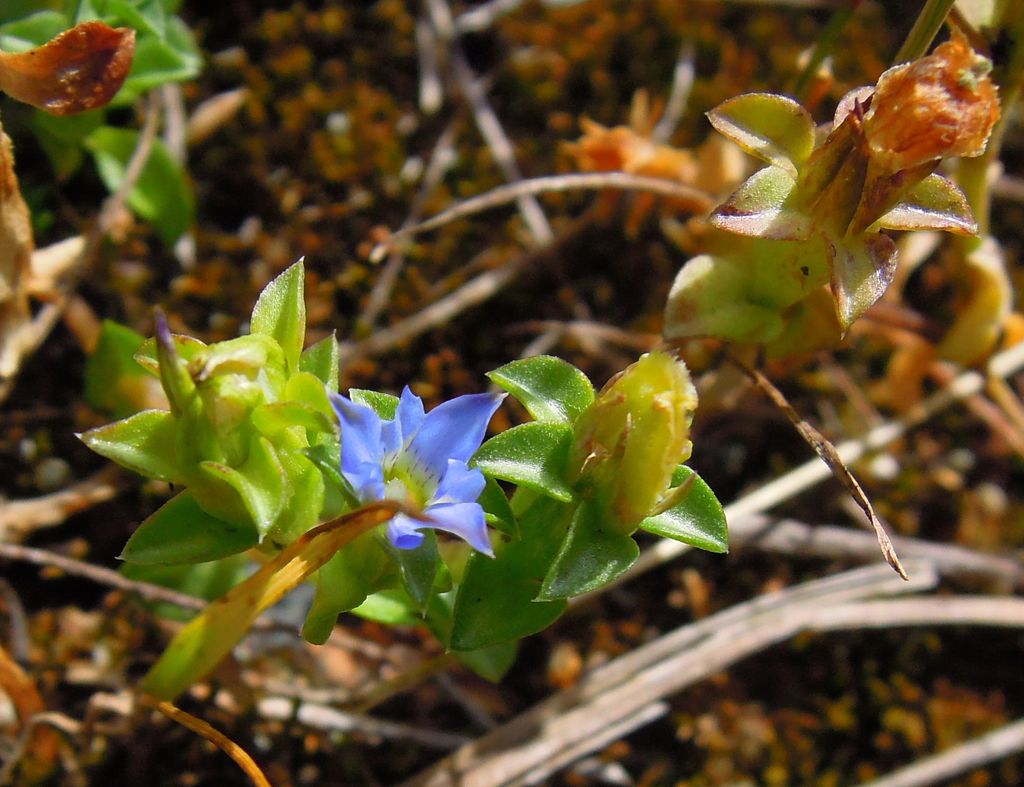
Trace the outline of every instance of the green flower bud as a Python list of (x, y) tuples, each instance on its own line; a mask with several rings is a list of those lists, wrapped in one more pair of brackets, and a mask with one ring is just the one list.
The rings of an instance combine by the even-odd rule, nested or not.
[(591, 495), (603, 503), (625, 532), (632, 532), (645, 517), (657, 512), (666, 499), (674, 469), (689, 458), (692, 448), (689, 431), (698, 397), (685, 365), (665, 352), (652, 352), (643, 356), (606, 385), (597, 398), (576, 420), (574, 445), (570, 463), (570, 480), (586, 495)]

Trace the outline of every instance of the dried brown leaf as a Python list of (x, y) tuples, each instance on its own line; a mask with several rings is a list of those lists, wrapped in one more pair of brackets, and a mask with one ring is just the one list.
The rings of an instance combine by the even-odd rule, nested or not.
[(10, 376), (16, 371), (26, 343), (30, 316), (26, 292), (26, 283), (33, 246), (33, 240), (28, 209), (21, 195), (13, 165), (14, 161), (11, 143), (0, 124), (0, 378)]
[(22, 53), (0, 53), (0, 89), (16, 99), (56, 115), (72, 114), (100, 107), (108, 103), (120, 88), (130, 70), (135, 48), (135, 31), (127, 28), (112, 28), (101, 22), (82, 22), (39, 47)]

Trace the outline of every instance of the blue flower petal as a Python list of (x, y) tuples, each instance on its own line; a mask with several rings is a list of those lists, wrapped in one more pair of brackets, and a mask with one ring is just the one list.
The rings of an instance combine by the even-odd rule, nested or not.
[(447, 469), (447, 461), (452, 458), (466, 463), (479, 448), (485, 435), (486, 426), (506, 394), (485, 393), (460, 396), (439, 405), (429, 412), (407, 446), (405, 455), (416, 467), (415, 471), (410, 467), (410, 474), (419, 477), (423, 474), (432, 479), (435, 484), (439, 484)]
[(403, 443), (416, 433), (425, 418), (424, 406), (421, 398), (415, 395), (408, 386), (404, 386), (396, 411), (396, 422), (399, 426), (400, 432), (400, 439)]
[(333, 408), (338, 417), (341, 428), (341, 471), (354, 488), (361, 501), (379, 500), (383, 497), (384, 485), (382, 462), (383, 447), (381, 442), (382, 422), (378, 415), (369, 407), (351, 401), (345, 397), (332, 392), (329, 396)]
[(403, 514), (398, 514), (387, 523), (387, 536), (391, 543), (398, 549), (416, 549), (422, 544), (424, 537), (419, 530), (430, 526), (425, 521), (414, 519)]
[(447, 532), (457, 536), (468, 542), (473, 549), (489, 556), (494, 556), (487, 530), (484, 511), (478, 503), (454, 503), (429, 506), (424, 513), (432, 520), (427, 526), (433, 529)]
[(449, 459), (447, 470), (438, 487), (431, 501), (431, 505), (447, 503), (475, 502), (483, 491), (486, 481), (481, 471), (475, 468), (469, 468), (466, 463), (455, 459)]

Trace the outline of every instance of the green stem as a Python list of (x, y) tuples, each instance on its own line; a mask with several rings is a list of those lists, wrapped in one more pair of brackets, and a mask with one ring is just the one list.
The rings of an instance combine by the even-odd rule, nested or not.
[(923, 56), (941, 27), (956, 0), (927, 0), (902, 46), (895, 57), (894, 63), (898, 64), (910, 61)]
[[(1000, 69), (999, 82), (1001, 105), (1001, 117), (994, 127), (985, 150), (981, 156), (960, 160), (957, 172), (957, 180), (973, 211), (978, 225), (978, 237), (965, 239), (969, 243), (974, 240), (975, 244), (990, 232), (990, 217), (991, 191), (989, 187), (988, 176), (991, 165), (999, 156), (1008, 121), (1024, 89), (1024, 13), (1015, 13), (1008, 8), (1006, 17), (1011, 20), (1006, 29), (1011, 48), (1005, 68)], [(1024, 12), (1024, 3), (1017, 3), (1013, 8)]]
[(793, 89), (793, 95), (801, 102), (805, 101), (806, 95), (814, 76), (824, 59), (833, 51), (839, 38), (841, 32), (859, 4), (858, 2), (850, 2), (836, 9), (821, 33), (809, 60), (799, 75)]
[(246, 580), (212, 603), (176, 635), (160, 658), (143, 679), (141, 691), (162, 700), (172, 699), (213, 669), (242, 638), (258, 616), (325, 564), (337, 551), (363, 533), (393, 517), (400, 509), (393, 503), (381, 502), (372, 504), (307, 532)]

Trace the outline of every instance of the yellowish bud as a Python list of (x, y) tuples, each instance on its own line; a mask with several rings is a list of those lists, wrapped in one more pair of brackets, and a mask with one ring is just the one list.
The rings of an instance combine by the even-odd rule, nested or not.
[(685, 365), (665, 352), (652, 352), (643, 356), (608, 383), (595, 400), (576, 420), (570, 481), (605, 503), (624, 531), (631, 532), (641, 520), (655, 512), (668, 492), (674, 469), (689, 458), (692, 446), (688, 434), (697, 403), (697, 395)]

